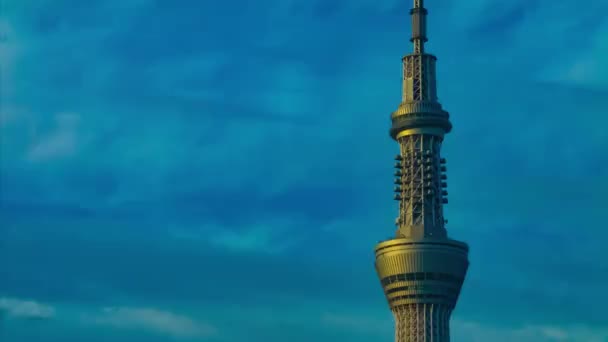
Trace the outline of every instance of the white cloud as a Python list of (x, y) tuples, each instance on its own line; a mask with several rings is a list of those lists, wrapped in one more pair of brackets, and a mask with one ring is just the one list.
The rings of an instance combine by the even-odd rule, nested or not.
[(9, 316), (14, 318), (37, 319), (45, 319), (55, 317), (55, 309), (51, 306), (28, 300), (23, 300), (12, 298), (4, 298), (0, 298), (0, 312), (4, 312)]
[(216, 329), (208, 323), (198, 321), (192, 318), (166, 311), (150, 308), (112, 307), (108, 307), (103, 309), (101, 313), (91, 318), (93, 323), (121, 329), (139, 329), (167, 335), (178, 338), (189, 337), (193, 337), (202, 338), (211, 336), (216, 333)]

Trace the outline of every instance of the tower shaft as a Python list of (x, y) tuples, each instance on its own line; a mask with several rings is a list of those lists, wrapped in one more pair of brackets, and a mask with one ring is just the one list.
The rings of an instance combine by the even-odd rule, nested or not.
[(421, 304), (413, 304), (403, 305), (393, 310), (393, 314), (395, 322), (395, 341), (440, 341), (449, 340), (449, 320), (452, 308), (443, 304), (423, 303)]
[(448, 238), (443, 208), (447, 201), (445, 158), (440, 157), (445, 135), (453, 129), (449, 116), (438, 101), (435, 69), (436, 57), (425, 52), (427, 11), (422, 0), (414, 0), (414, 7), (411, 11), (413, 52), (402, 58), (403, 68), (402, 100), (396, 111), (392, 113), (390, 135), (398, 142), (400, 152), (395, 158), (395, 199), (399, 201), (399, 212), (396, 222), (396, 238), (381, 242), (376, 247), (376, 270), (395, 320), (395, 342), (446, 342), (450, 341), (449, 326), (450, 316), (456, 305), (468, 267), (468, 245)]

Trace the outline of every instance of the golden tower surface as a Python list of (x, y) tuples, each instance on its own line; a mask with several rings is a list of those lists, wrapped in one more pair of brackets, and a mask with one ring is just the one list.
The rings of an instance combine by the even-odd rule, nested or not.
[(449, 320), (457, 301), (468, 267), (468, 247), (465, 243), (449, 239), (445, 227), (446, 221), (443, 215), (443, 204), (447, 203), (445, 159), (439, 155), (444, 136), (452, 129), (448, 113), (443, 110), (437, 98), (435, 68), (436, 57), (423, 51), (426, 40), (426, 11), (422, 0), (414, 0), (414, 7), (411, 11), (413, 53), (403, 57), (403, 78), (402, 101), (397, 110), (392, 113), (390, 134), (399, 144), (400, 152), (395, 159), (395, 199), (399, 201), (399, 215), (396, 220), (397, 229), (395, 238), (381, 242), (375, 248), (375, 266), (395, 321), (395, 342), (446, 342), (450, 340)]

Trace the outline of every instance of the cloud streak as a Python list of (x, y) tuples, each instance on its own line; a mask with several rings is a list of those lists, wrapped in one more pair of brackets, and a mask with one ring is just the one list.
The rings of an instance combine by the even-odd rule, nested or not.
[(91, 321), (95, 324), (121, 329), (131, 329), (149, 331), (179, 338), (206, 338), (215, 335), (217, 332), (215, 328), (207, 323), (198, 321), (186, 316), (177, 314), (167, 311), (150, 308), (112, 307), (105, 307), (101, 313), (91, 318)]
[(0, 300), (0, 310), (12, 318), (29, 319), (49, 319), (55, 317), (56, 311), (54, 307), (49, 305), (43, 304), (35, 301), (2, 297)]
[(496, 326), (479, 324), (478, 322), (456, 320), (453, 323), (453, 335), (455, 339), (475, 342), (487, 341), (489, 340), (498, 342), (519, 341), (540, 341), (545, 342), (568, 341), (582, 341), (597, 342), (604, 341), (608, 336), (608, 329), (600, 327), (596, 328), (583, 325), (524, 325), (519, 327), (509, 326)]

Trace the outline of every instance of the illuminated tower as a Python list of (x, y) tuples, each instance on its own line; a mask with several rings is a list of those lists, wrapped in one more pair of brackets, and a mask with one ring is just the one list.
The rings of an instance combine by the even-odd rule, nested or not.
[(396, 221), (396, 238), (381, 242), (375, 248), (376, 259), (375, 266), (395, 321), (395, 342), (445, 342), (450, 340), (449, 327), (450, 316), (456, 304), (468, 266), (468, 246), (464, 243), (449, 239), (445, 227), (446, 221), (443, 215), (443, 204), (447, 203), (445, 159), (439, 155), (444, 136), (452, 129), (448, 113), (443, 110), (437, 98), (435, 68), (436, 57), (423, 51), (426, 40), (426, 11), (422, 0), (414, 0), (414, 7), (411, 11), (413, 53), (403, 57), (403, 78), (402, 101), (398, 108), (391, 116), (392, 125), (389, 135), (399, 143), (400, 152), (396, 157), (395, 199), (399, 201), (399, 215)]

